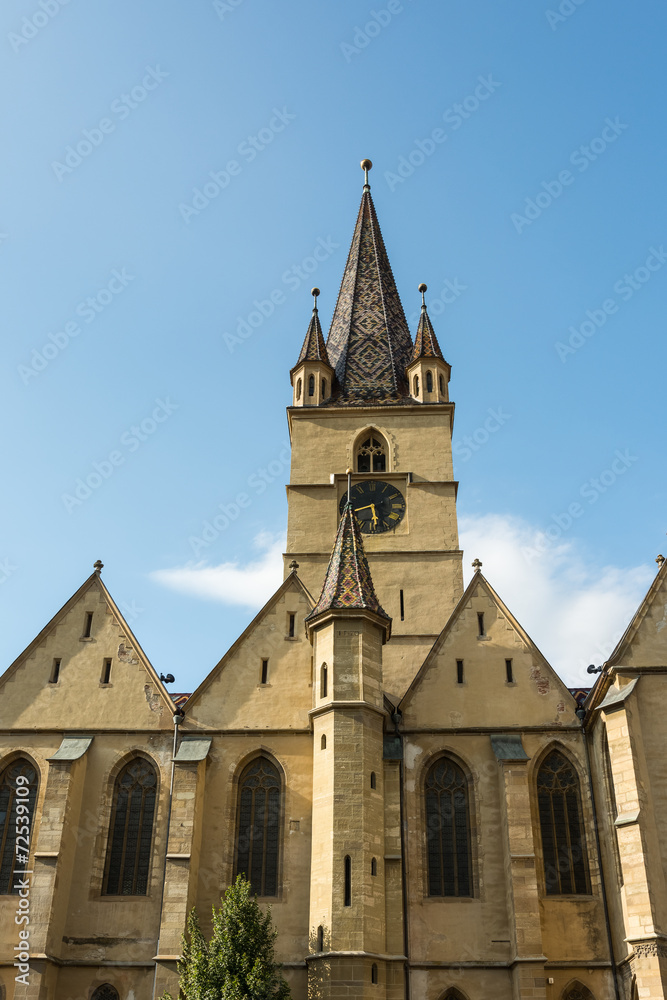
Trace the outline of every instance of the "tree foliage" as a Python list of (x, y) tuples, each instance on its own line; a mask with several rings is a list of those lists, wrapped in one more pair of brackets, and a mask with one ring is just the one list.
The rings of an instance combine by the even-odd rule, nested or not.
[[(251, 896), (251, 884), (240, 875), (226, 892), (218, 909), (212, 908), (213, 925), (211, 940), (207, 942), (202, 932), (195, 907), (188, 916), (187, 933), (183, 938), (183, 956), (178, 964), (180, 996), (185, 1000), (290, 1000), (290, 990), (280, 971), (281, 967), (274, 959), (274, 942), (277, 932), (273, 930), (270, 911), (263, 915), (255, 897)], [(169, 994), (164, 993), (164, 1000), (173, 1000)]]

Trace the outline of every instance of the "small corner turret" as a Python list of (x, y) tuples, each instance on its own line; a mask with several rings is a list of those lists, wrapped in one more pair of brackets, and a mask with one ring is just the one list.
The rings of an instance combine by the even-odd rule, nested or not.
[(422, 296), (421, 313), (417, 330), (412, 358), (406, 370), (411, 395), (415, 400), (425, 403), (440, 403), (449, 401), (448, 388), (451, 372), (451, 367), (444, 359), (428, 314), (425, 300), (426, 284), (422, 283), (417, 287)]
[(320, 293), (319, 287), (311, 290), (314, 300), (313, 310), (307, 333), (297, 362), (290, 372), (290, 378), (293, 389), (293, 406), (317, 406), (325, 402), (331, 397), (334, 372), (329, 362), (318, 313), (317, 300)]

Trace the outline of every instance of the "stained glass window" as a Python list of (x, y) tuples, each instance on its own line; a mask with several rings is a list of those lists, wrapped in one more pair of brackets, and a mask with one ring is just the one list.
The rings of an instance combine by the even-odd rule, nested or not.
[(462, 770), (451, 760), (444, 758), (437, 761), (430, 769), (425, 782), (428, 876), (428, 895), (472, 897), (472, 882), (468, 793), (467, 780)]
[(589, 894), (589, 887), (587, 856), (582, 815), (579, 782), (573, 766), (559, 751), (552, 751), (546, 758), (539, 769), (537, 781), (538, 803), (547, 894)]
[(253, 893), (262, 896), (276, 896), (278, 892), (278, 865), (280, 832), (282, 808), (281, 781), (277, 768), (266, 758), (260, 757), (245, 768), (240, 778), (237, 823), (236, 874), (243, 874), (250, 881)]
[(119, 774), (115, 782), (103, 887), (103, 895), (147, 895), (157, 788), (157, 774), (155, 768), (144, 758), (136, 758), (128, 763)]
[(0, 895), (18, 894), (19, 885), (15, 886), (14, 871), (27, 867), (27, 848), (32, 833), (34, 810), (38, 787), (38, 775), (34, 764), (25, 758), (14, 759), (5, 769), (0, 777)]

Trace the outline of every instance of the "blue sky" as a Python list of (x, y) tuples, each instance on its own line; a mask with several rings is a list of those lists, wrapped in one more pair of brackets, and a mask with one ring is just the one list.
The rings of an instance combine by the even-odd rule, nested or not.
[[(478, 555), (490, 580), (544, 652), (573, 683), (586, 678), (581, 665), (602, 660), (643, 594), (667, 543), (664, 421), (658, 416), (666, 361), (664, 319), (667, 282), (667, 204), (664, 194), (664, 4), (589, 0), (512, 4), (490, 0), (393, 0), (389, 3), (235, 0), (197, 3), (7, 0), (0, 15), (3, 152), (0, 234), (4, 344), (1, 378), (4, 486), (0, 546), (3, 668), (13, 660), (102, 559), (105, 579), (157, 669), (176, 674), (176, 690), (192, 690), (250, 620), (257, 602), (281, 582), (277, 562), (286, 520), (288, 377), (308, 324), (311, 285), (319, 285), (323, 326), (331, 317), (361, 193), (360, 158), (373, 159), (372, 191), (400, 293), (414, 333), (421, 280), (428, 283), (432, 319), (452, 372), (451, 394), (456, 402), (455, 459), (466, 567)], [(196, 546), (207, 522), (244, 490), (252, 505), (202, 549)], [(100, 483), (76, 497), (78, 480)], [(193, 586), (191, 563), (204, 571)]]

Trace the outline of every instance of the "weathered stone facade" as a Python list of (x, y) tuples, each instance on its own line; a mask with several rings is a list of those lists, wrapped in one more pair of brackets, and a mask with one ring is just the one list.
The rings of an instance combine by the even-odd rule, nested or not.
[[(315, 313), (292, 377), (294, 392), (288, 415), (292, 446), (285, 581), (187, 702), (183, 719), (101, 580), (100, 566), (0, 679), (0, 777), (17, 761), (27, 761), (38, 777), (26, 877), (29, 890), (0, 896), (0, 996), (46, 1000), (88, 1000), (106, 983), (124, 1000), (146, 1000), (177, 989), (176, 965), (188, 911), (196, 904), (204, 923), (238, 868), (244, 769), (261, 758), (269, 762), (280, 786), (275, 845), (276, 891), (260, 900), (270, 904), (278, 934), (276, 948), (296, 1000), (582, 1000), (663, 1000), (667, 995), (667, 721), (667, 569), (664, 565), (590, 694), (583, 710), (477, 567), (471, 584), (463, 590), (451, 448), (453, 409), (448, 392), (449, 371), (425, 311), (412, 356), (403, 313), (366, 186), (327, 353)], [(156, 776), (145, 892), (107, 892), (119, 776), (134, 759), (148, 761)], [(569, 810), (555, 869), (544, 825), (564, 800)], [(569, 793), (549, 799), (542, 777), (555, 753), (566, 769)], [(442, 807), (449, 785), (432, 792), (438, 763), (447, 761), (453, 813)], [(406, 512), (374, 498), (373, 493), (404, 498)], [(29, 975), (13, 963), (29, 950)], [(372, 489), (354, 507), (354, 487)], [(353, 503), (345, 506), (349, 469)], [(337, 550), (330, 554), (342, 510)], [(30, 924), (15, 922), (28, 909)]]

